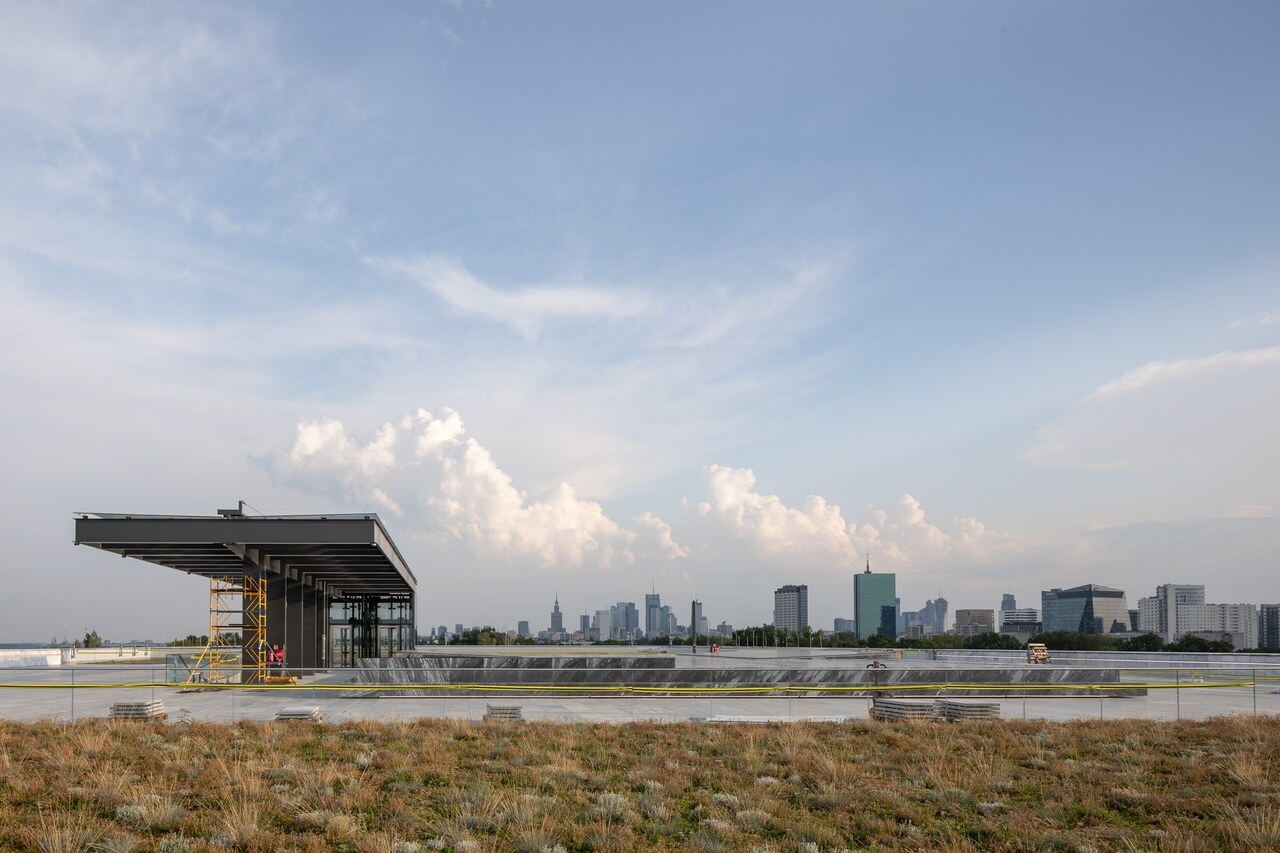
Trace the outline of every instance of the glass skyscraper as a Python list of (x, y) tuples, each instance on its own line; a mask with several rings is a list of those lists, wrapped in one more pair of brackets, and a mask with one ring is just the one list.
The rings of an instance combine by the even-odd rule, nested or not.
[(872, 574), (868, 559), (866, 571), (854, 577), (855, 635), (861, 640), (865, 640), (875, 634), (881, 634), (890, 639), (896, 639), (897, 608), (896, 603), (896, 575), (892, 573)]

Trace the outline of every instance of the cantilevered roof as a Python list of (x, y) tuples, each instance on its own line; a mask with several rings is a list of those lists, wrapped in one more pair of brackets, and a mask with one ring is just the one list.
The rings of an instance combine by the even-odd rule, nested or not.
[(306, 583), (324, 582), (331, 595), (396, 594), (413, 593), (416, 580), (376, 514), (253, 517), (227, 510), (218, 516), (176, 516), (75, 513), (75, 542), (208, 578), (265, 572), (269, 575), (284, 575)]

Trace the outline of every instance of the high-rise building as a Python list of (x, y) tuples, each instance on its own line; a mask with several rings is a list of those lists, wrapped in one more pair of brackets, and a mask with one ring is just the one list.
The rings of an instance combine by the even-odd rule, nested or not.
[(775, 628), (800, 631), (808, 627), (807, 585), (786, 585), (775, 590), (773, 624)]
[(1015, 596), (1010, 593), (1004, 593), (1002, 597), (1000, 608), (1001, 613), (1008, 611), (1017, 609), (1016, 600)]
[(456, 623), (454, 631), (455, 635), (462, 635), (464, 627), (462, 623)]
[(969, 637), (985, 633), (993, 633), (995, 629), (995, 616), (994, 611), (987, 609), (957, 609), (956, 614), (956, 633), (964, 637)]
[(662, 607), (659, 595), (655, 593), (645, 594), (645, 638), (651, 640), (666, 633), (666, 627), (662, 620)]
[(1199, 604), (1178, 606), (1177, 611), (1177, 637), (1192, 633), (1230, 633), (1234, 648), (1258, 648), (1258, 607), (1252, 604)]
[(868, 558), (865, 572), (854, 576), (855, 633), (860, 640), (866, 640), (877, 633), (891, 639), (896, 639), (896, 575), (892, 573), (872, 574)]
[(1166, 643), (1172, 642), (1188, 630), (1179, 627), (1178, 618), (1178, 607), (1205, 605), (1205, 589), (1204, 585), (1182, 584), (1163, 584), (1157, 586), (1155, 596), (1140, 599), (1138, 603), (1138, 623), (1134, 630), (1157, 634)]
[(633, 639), (638, 631), (639, 620), (637, 607), (634, 602), (618, 602), (611, 608), (612, 638), (628, 640)]
[(517, 636), (523, 638), (531, 636), (528, 620), (518, 620)]
[(1042, 591), (1042, 626), (1044, 632), (1065, 631), (1092, 634), (1103, 634), (1129, 631), (1129, 613), (1124, 591), (1094, 584), (1087, 584), (1073, 588)]
[(613, 609), (605, 609), (603, 610), (597, 610), (592, 620), (590, 630), (591, 634), (590, 639), (594, 641), (602, 641), (612, 638), (613, 624), (612, 618), (613, 614)]
[(579, 620), (580, 624), (580, 630), (584, 638), (588, 638), (591, 626), (591, 617), (585, 613), (581, 615)]
[(558, 601), (558, 593), (557, 593), (550, 619), (550, 629), (551, 633), (563, 633), (563, 618)]
[(1258, 648), (1280, 649), (1280, 604), (1264, 604), (1259, 607)]
[(841, 633), (853, 633), (854, 629), (854, 620), (843, 618), (835, 618), (834, 623), (834, 632), (838, 634)]

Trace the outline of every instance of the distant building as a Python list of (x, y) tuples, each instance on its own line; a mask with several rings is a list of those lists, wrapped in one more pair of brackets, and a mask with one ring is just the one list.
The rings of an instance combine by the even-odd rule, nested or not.
[(775, 628), (796, 631), (800, 631), (808, 627), (807, 585), (786, 585), (775, 590), (774, 599), (773, 624)]
[(1042, 591), (1042, 623), (1044, 632), (1065, 631), (1092, 634), (1120, 633), (1130, 631), (1129, 612), (1124, 591), (1094, 584), (1086, 584), (1079, 587)]
[(639, 631), (639, 616), (637, 608), (634, 602), (617, 602), (612, 610), (612, 638), (624, 640), (634, 639)]
[(995, 632), (995, 615), (993, 610), (987, 609), (958, 609), (956, 613), (956, 633), (963, 637), (970, 637), (982, 634)]
[(1205, 605), (1205, 589), (1204, 585), (1179, 584), (1164, 584), (1157, 586), (1155, 596), (1140, 599), (1138, 603), (1138, 623), (1133, 630), (1159, 635), (1163, 642), (1170, 643), (1187, 631), (1196, 629), (1180, 629), (1178, 622), (1178, 607)]
[(1280, 604), (1264, 604), (1259, 606), (1258, 648), (1280, 649)]
[(842, 618), (835, 618), (834, 623), (834, 633), (853, 633), (854, 629), (854, 620)]
[(708, 634), (708, 630), (706, 630), (706, 620), (702, 614), (702, 602), (696, 600), (692, 602), (691, 613), (692, 618), (690, 628), (691, 636), (704, 635)]
[(605, 610), (597, 610), (591, 622), (590, 629), (590, 639), (594, 641), (603, 641), (611, 638), (613, 630), (612, 610), (607, 609)]
[(531, 636), (531, 634), (528, 620), (518, 620), (517, 637), (524, 638)]
[(1258, 648), (1258, 607), (1252, 604), (1198, 604), (1177, 607), (1177, 621), (1178, 635), (1215, 633), (1229, 634), (1234, 648)]
[(866, 640), (876, 634), (881, 634), (890, 639), (896, 639), (896, 575), (892, 573), (872, 574), (868, 559), (865, 572), (854, 576), (855, 633), (860, 640)]
[(655, 593), (645, 594), (645, 637), (650, 640), (666, 634), (666, 624), (662, 617), (662, 607), (659, 595)]
[(1039, 612), (1033, 608), (1011, 608), (1000, 611), (1000, 621), (1001, 631), (1013, 626), (1032, 625), (1039, 626)]
[(463, 633), (464, 627), (462, 623), (456, 623), (455, 626), (454, 633), (459, 636)]
[(1000, 608), (1000, 613), (1017, 609), (1016, 600), (1015, 596), (1010, 593), (1004, 593), (1002, 597)]
[(717, 636), (728, 637), (733, 635), (734, 631), (733, 625), (723, 622), (716, 626), (715, 632)]
[(550, 631), (552, 634), (563, 633), (563, 618), (558, 601), (558, 593), (555, 598), (555, 602), (550, 617)]
[(584, 638), (589, 638), (589, 634), (591, 626), (591, 617), (585, 613), (581, 615), (579, 620), (580, 624), (579, 630), (583, 634)]

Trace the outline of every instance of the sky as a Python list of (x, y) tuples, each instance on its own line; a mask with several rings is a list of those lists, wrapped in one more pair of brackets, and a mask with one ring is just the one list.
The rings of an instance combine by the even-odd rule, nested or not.
[(114, 641), (207, 632), (207, 591), (200, 579), (73, 544), (73, 512), (208, 514), (241, 500), (263, 515), (376, 510), (419, 580), (419, 625), (547, 626), (553, 599), (572, 617), (657, 590), (681, 614), (695, 596), (713, 625), (768, 623), (776, 586), (807, 583), (814, 627), (853, 616), (852, 576), (865, 565), (894, 574), (904, 610), (943, 594), (954, 608), (998, 608), (1002, 592), (1038, 608), (1040, 590), (1095, 582), (1126, 590), (1131, 608), (1163, 582), (1204, 583), (1209, 602), (1280, 601), (1280, 51), (1280, 5), (1272, 3), (497, 3), (302, 4), (6, 3), (0, 47), (0, 510), (0, 642), (45, 641), (96, 631)]

